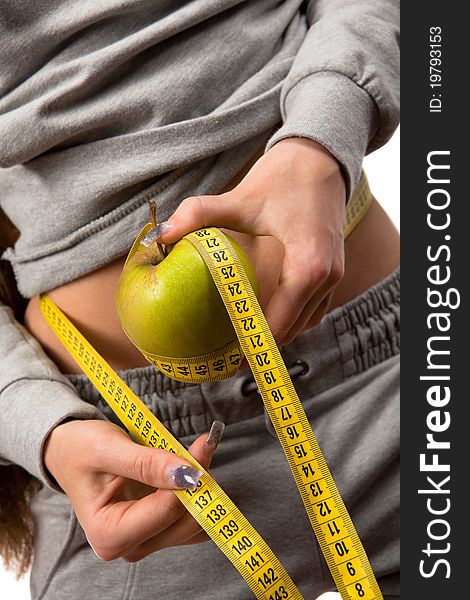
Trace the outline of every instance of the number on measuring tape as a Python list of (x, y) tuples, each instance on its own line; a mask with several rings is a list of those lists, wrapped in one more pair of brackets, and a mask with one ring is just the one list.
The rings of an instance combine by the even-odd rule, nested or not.
[(221, 529), (219, 529), (219, 533), (227, 540), (231, 538), (237, 531), (238, 533), (239, 528), (238, 524), (232, 519), (230, 519), (227, 523), (223, 525)]
[(219, 247), (220, 245), (219, 241), (215, 238), (209, 238), (211, 239), (206, 239), (205, 242), (207, 246), (209, 249)]
[(286, 590), (285, 586), (281, 585), (273, 592), (269, 595), (269, 600), (285, 600), (290, 598), (290, 597), (287, 590)]
[(229, 361), (231, 365), (236, 366), (240, 364), (242, 359), (241, 354), (239, 353), (231, 353), (233, 354), (229, 354)]
[(227, 262), (228, 260), (228, 256), (226, 250), (221, 250), (219, 251), (213, 252), (212, 255), (216, 261), (218, 263)]
[(237, 275), (235, 269), (233, 265), (230, 265), (223, 267), (219, 270), (223, 278), (227, 280), (230, 279), (235, 279)]

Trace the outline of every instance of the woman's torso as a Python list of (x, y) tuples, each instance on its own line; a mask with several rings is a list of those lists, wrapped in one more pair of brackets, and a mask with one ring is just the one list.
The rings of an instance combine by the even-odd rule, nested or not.
[[(148, 365), (147, 361), (126, 337), (117, 318), (114, 301), (115, 290), (125, 259), (120, 257), (109, 264), (78, 279), (50, 291), (50, 296), (71, 319), (114, 369), (124, 369)], [(345, 242), (345, 275), (334, 290), (329, 310), (343, 304), (367, 289), (393, 271), (399, 265), (399, 234), (389, 218), (375, 199), (368, 212)], [(29, 301), (25, 315), (25, 325), (64, 373), (76, 373), (81, 371), (43, 319), (39, 307), (39, 297), (35, 296)], [(262, 263), (264, 272), (264, 281), (273, 282), (280, 271), (283, 255), (277, 240), (264, 241), (262, 252), (256, 254), (255, 268)], [(248, 236), (231, 232), (245, 247), (250, 254), (252, 241)], [(261, 291), (261, 304), (265, 306), (273, 291), (273, 286), (267, 285)], [(248, 167), (231, 183), (236, 183)]]

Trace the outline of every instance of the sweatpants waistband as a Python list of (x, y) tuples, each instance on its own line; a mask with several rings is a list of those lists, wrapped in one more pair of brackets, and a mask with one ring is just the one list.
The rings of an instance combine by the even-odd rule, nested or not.
[[(400, 314), (399, 310), (400, 290), (400, 270), (398, 269), (383, 280), (349, 302), (329, 312), (318, 326), (300, 335), (290, 344), (282, 349), (283, 358), (302, 401), (304, 390), (310, 398), (341, 383), (348, 378), (367, 370), (399, 353)], [(117, 373), (142, 401), (173, 434), (180, 438), (208, 431), (213, 420), (222, 420), (227, 425), (262, 415), (264, 408), (250, 370), (240, 371), (229, 380), (195, 385), (175, 381), (162, 374), (152, 366), (121, 371)], [(98, 406), (105, 415), (115, 422), (119, 422), (93, 385), (84, 374), (67, 375), (82, 399)]]

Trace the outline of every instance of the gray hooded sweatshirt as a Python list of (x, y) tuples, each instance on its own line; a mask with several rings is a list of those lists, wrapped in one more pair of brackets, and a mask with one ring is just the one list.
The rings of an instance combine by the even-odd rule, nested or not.
[[(13, 266), (20, 292), (27, 298), (75, 279), (125, 254), (147, 216), (146, 200), (157, 197), (160, 218), (166, 220), (185, 196), (217, 193), (263, 144), (267, 150), (284, 137), (300, 136), (319, 141), (339, 160), (345, 173), (349, 196), (358, 182), (363, 156), (386, 142), (398, 124), (398, 2), (394, 0), (166, 0), (22, 0), (3, 0), (0, 7), (0, 167), (0, 205), (21, 233), (17, 243), (3, 255)], [(98, 418), (97, 409), (79, 399), (73, 387), (6, 307), (0, 307), (0, 456), (5, 464), (16, 462), (47, 483), (41, 457), (44, 441), (53, 427), (67, 418)]]

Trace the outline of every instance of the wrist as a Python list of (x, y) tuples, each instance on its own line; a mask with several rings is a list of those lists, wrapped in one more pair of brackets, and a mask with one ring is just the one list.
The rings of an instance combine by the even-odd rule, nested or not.
[(45, 441), (43, 455), (43, 465), (50, 477), (57, 483), (57, 476), (60, 469), (61, 458), (67, 457), (67, 453), (62, 442), (70, 436), (70, 428), (77, 420), (72, 418), (68, 418), (54, 427)]
[(285, 138), (276, 143), (268, 152), (272, 152), (276, 149), (292, 159), (297, 161), (301, 165), (305, 164), (310, 169), (314, 166), (316, 171), (324, 172), (328, 176), (342, 176), (342, 167), (340, 163), (330, 151), (324, 146), (315, 140), (308, 138), (293, 137), (289, 138)]
[(283, 138), (273, 146), (267, 154), (275, 152), (282, 155), (282, 160), (289, 163), (299, 179), (299, 182), (303, 180), (308, 184), (313, 183), (317, 185), (319, 181), (324, 182), (331, 183), (345, 200), (346, 193), (347, 179), (343, 166), (327, 148), (315, 140), (309, 138), (297, 137)]

